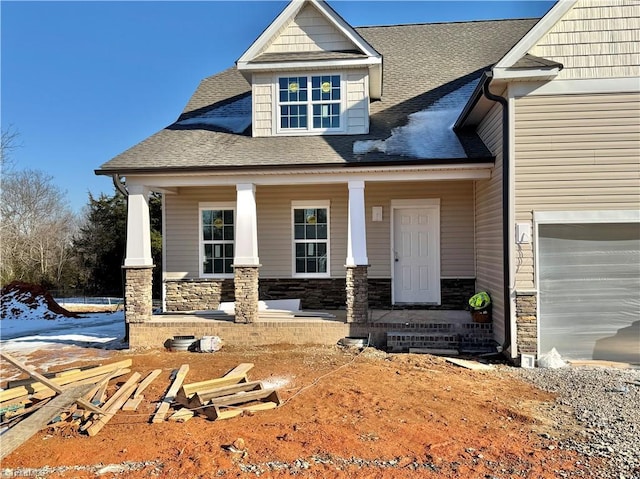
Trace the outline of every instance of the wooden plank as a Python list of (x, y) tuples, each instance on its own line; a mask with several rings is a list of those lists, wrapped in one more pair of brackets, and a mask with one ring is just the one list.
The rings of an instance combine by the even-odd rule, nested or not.
[(476, 361), (472, 361), (456, 358), (444, 357), (443, 359), (448, 362), (465, 368), (467, 369), (479, 371), (480, 370), (484, 371), (491, 370), (495, 370), (494, 366), (487, 364), (480, 363)]
[(177, 411), (167, 419), (171, 421), (183, 423), (189, 420), (194, 417), (194, 412), (186, 408), (184, 408)]
[(137, 399), (146, 388), (161, 374), (162, 370), (160, 369), (156, 369), (149, 373), (145, 379), (141, 381), (133, 395), (133, 399)]
[(170, 406), (181, 387), (186, 375), (189, 370), (189, 364), (183, 364), (178, 371), (172, 384), (159, 406), (152, 420), (153, 423), (159, 423), (163, 422)]
[(279, 405), (281, 401), (280, 400), (277, 391), (272, 389), (263, 389), (265, 390), (260, 390), (248, 392), (238, 393), (226, 396), (214, 398), (210, 401), (210, 404), (218, 406), (228, 406), (245, 403), (253, 401), (263, 400), (275, 402)]
[[(94, 385), (99, 378), (95, 377), (91, 377), (77, 381), (76, 381), (68, 385), (64, 385), (63, 389), (87, 384)], [(48, 388), (35, 394), (31, 395), (31, 399), (40, 400), (48, 398), (55, 396), (55, 392)], [(127, 368), (123, 368), (125, 369), (120, 369), (113, 373), (110, 379), (127, 374), (131, 372), (131, 370)]]
[[(59, 386), (72, 383), (77, 383), (78, 381), (103, 375), (111, 371), (121, 368), (129, 368), (132, 364), (132, 360), (128, 359), (119, 362), (87, 369), (75, 374), (71, 374), (61, 377), (54, 377), (49, 381)], [(38, 393), (47, 390), (52, 390), (47, 386), (37, 381), (29, 385), (17, 387), (0, 391), (0, 402), (2, 402), (23, 396)]]
[(124, 384), (106, 401), (103, 408), (106, 410), (110, 410), (113, 404), (119, 402), (120, 398), (126, 394), (124, 400), (121, 405), (128, 400), (131, 395), (131, 392), (127, 393), (129, 389), (134, 388), (133, 392), (138, 385), (138, 382), (141, 377), (141, 374), (135, 371)]
[(227, 375), (223, 377), (183, 385), (180, 391), (182, 396), (189, 398), (195, 394), (196, 392), (218, 388), (243, 382), (247, 382), (247, 378), (246, 375)]
[(231, 370), (226, 373), (225, 373), (223, 377), (232, 376), (246, 376), (248, 372), (252, 369), (253, 369), (254, 365), (253, 363), (242, 363), (237, 366)]
[(211, 420), (219, 420), (228, 419), (240, 416), (246, 412), (251, 413), (277, 408), (278, 404), (276, 402), (269, 401), (250, 405), (239, 406), (225, 409), (224, 407), (212, 406), (206, 409), (207, 417)]
[(189, 408), (199, 408), (207, 404), (214, 398), (231, 395), (242, 392), (247, 392), (265, 389), (261, 381), (254, 381), (252, 382), (242, 383), (230, 386), (223, 387), (215, 389), (197, 393), (193, 396), (189, 402)]
[[(50, 379), (63, 377), (76, 374), (83, 370), (80, 368), (74, 368), (56, 372), (51, 373), (49, 372), (43, 374), (46, 378)], [(22, 386), (31, 385), (35, 380), (32, 378), (23, 379), (8, 381), (6, 389)]]
[[(7, 353), (0, 352), (0, 357), (12, 364), (19, 369), (36, 379), (41, 383), (59, 394), (60, 394), (64, 391), (61, 387), (37, 372), (28, 367)], [(104, 412), (99, 408), (98, 408), (82, 397), (81, 397), (75, 401), (80, 405), (87, 409), (100, 413)]]
[(68, 389), (55, 398), (50, 401), (44, 406), (5, 432), (2, 436), (2, 441), (0, 441), (0, 459), (3, 459), (43, 428), (54, 418), (78, 400), (88, 390), (89, 386), (85, 385)]
[(137, 382), (130, 382), (128, 380), (126, 389), (124, 385), (118, 392), (122, 393), (112, 402), (108, 408), (106, 408), (106, 413), (93, 422), (86, 430), (89, 436), (95, 436), (110, 420), (126, 401), (135, 390), (137, 386)]
[(144, 396), (139, 396), (136, 398), (132, 398), (128, 400), (127, 401), (122, 407), (123, 412), (124, 411), (136, 411), (139, 406), (144, 399)]

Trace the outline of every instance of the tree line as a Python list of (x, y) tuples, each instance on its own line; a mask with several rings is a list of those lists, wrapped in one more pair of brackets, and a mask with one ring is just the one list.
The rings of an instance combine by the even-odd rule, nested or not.
[[(16, 146), (17, 135), (10, 131), (3, 131), (0, 164), (2, 168), (2, 181), (0, 185), (0, 284), (5, 285), (15, 280), (40, 285), (51, 290), (66, 291), (89, 295), (110, 296), (123, 296), (123, 265), (126, 241), (127, 200), (115, 187), (112, 195), (101, 194), (96, 198), (89, 192), (87, 204), (79, 214), (74, 213), (67, 202), (66, 193), (55, 184), (53, 177), (39, 170), (15, 168), (11, 160), (11, 152)], [(153, 193), (150, 199), (152, 256), (154, 260), (154, 297), (160, 297), (162, 249), (161, 226), (161, 196)]]

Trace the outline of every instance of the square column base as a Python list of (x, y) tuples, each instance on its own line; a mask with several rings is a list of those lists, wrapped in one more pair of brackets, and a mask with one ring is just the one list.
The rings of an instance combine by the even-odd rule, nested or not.
[(254, 323), (258, 318), (259, 284), (259, 266), (234, 266), (234, 280), (235, 302), (235, 323)]
[(125, 319), (126, 323), (139, 323), (147, 321), (151, 319), (152, 311), (152, 278), (153, 266), (145, 266), (143, 267), (123, 267), (125, 270)]
[(346, 266), (346, 298), (347, 322), (366, 323), (368, 318), (368, 266), (364, 265)]

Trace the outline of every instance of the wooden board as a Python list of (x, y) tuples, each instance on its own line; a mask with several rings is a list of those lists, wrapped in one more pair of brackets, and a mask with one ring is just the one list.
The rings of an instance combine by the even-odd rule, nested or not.
[(251, 413), (278, 408), (279, 403), (271, 401), (267, 401), (254, 404), (239, 406), (231, 408), (228, 408), (213, 406), (206, 408), (207, 416), (210, 420), (217, 420), (228, 419), (242, 415), (246, 412)]
[(165, 418), (170, 406), (174, 401), (177, 394), (181, 387), (186, 375), (189, 370), (189, 364), (183, 364), (178, 371), (172, 384), (159, 406), (152, 420), (153, 423), (159, 423), (164, 422)]
[(194, 412), (188, 409), (184, 408), (177, 411), (167, 419), (171, 421), (183, 423), (189, 420), (194, 417)]
[(125, 411), (136, 411), (139, 406), (144, 399), (144, 396), (138, 396), (140, 397), (130, 399), (122, 406), (122, 410)]
[(253, 369), (254, 365), (253, 363), (242, 363), (237, 366), (231, 370), (226, 373), (225, 373), (223, 377), (232, 376), (246, 376), (248, 372), (252, 369)]
[(131, 395), (135, 390), (137, 386), (137, 382), (127, 382), (118, 392), (122, 392), (106, 409), (105, 415), (101, 416), (91, 424), (92, 425), (85, 430), (90, 436), (94, 436), (105, 426)]
[(134, 393), (133, 396), (134, 399), (137, 399), (146, 388), (161, 374), (162, 370), (160, 369), (156, 369), (151, 372), (147, 375), (143, 381), (141, 381)]
[(43, 428), (54, 418), (74, 403), (87, 392), (90, 386), (85, 385), (63, 391), (60, 395), (50, 401), (44, 406), (2, 434), (0, 444), (0, 459), (3, 459), (34, 435)]
[(254, 381), (252, 382), (242, 383), (238, 384), (205, 391), (201, 393), (196, 393), (189, 402), (189, 407), (193, 409), (202, 407), (208, 403), (213, 399), (223, 396), (227, 396), (243, 392), (255, 391), (265, 389), (261, 381)]
[(186, 407), (189, 407), (190, 399), (198, 392), (214, 390), (218, 388), (247, 382), (247, 377), (244, 375), (239, 375), (237, 376), (226, 376), (219, 378), (188, 384), (190, 385), (183, 385), (179, 390), (176, 396), (175, 400)]
[[(63, 389), (80, 385), (91, 384), (89, 385), (94, 385), (101, 379), (97, 377), (91, 377), (77, 381), (76, 381), (68, 385), (64, 385)], [(40, 400), (52, 397), (55, 395), (55, 392), (49, 389), (46, 389), (35, 394), (31, 395), (31, 399)], [(131, 372), (131, 370), (127, 368), (124, 368), (110, 374), (111, 379), (127, 374)]]
[(493, 365), (480, 363), (476, 361), (473, 361), (456, 358), (444, 357), (443, 359), (448, 362), (471, 370), (481, 371), (493, 370), (495, 369)]
[[(77, 382), (77, 381), (104, 375), (109, 372), (122, 368), (129, 368), (132, 364), (132, 359), (125, 360), (110, 364), (96, 367), (80, 371), (80, 372), (50, 379), (50, 382), (58, 386)], [(0, 402), (2, 402), (23, 396), (40, 392), (47, 390), (52, 391), (48, 386), (38, 381), (35, 381), (30, 384), (0, 391)]]

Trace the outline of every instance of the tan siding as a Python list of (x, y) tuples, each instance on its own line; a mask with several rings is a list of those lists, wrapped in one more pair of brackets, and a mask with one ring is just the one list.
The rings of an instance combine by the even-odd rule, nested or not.
[[(547, 96), (533, 96), (517, 99), (515, 109), (516, 221), (532, 223), (534, 211), (599, 210), (634, 210), (640, 207), (640, 94), (618, 94)], [(532, 245), (517, 245), (519, 263), (516, 276), (517, 288), (534, 288), (534, 263)]]
[(538, 43), (529, 53), (562, 63), (564, 67), (557, 78), (569, 79), (635, 77), (640, 76), (640, 4), (634, 0), (624, 0), (617, 2), (605, 2), (601, 0), (580, 0)]
[[(461, 182), (366, 183), (365, 188), (365, 199), (367, 215), (367, 249), (370, 265), (369, 276), (387, 278), (391, 277), (391, 254), (390, 207), (392, 199), (407, 199), (440, 198), (441, 248), (441, 277), (475, 277), (473, 242), (473, 183)], [(371, 222), (371, 210), (373, 206), (383, 206), (383, 222)]]
[(337, 29), (327, 21), (325, 17), (313, 6), (309, 5), (301, 10), (295, 18), (278, 35), (264, 51), (268, 53), (317, 51), (333, 51), (354, 49), (354, 45)]
[(363, 70), (356, 72), (349, 72), (346, 76), (347, 86), (346, 84), (347, 106), (347, 126), (349, 134), (364, 134), (368, 132), (369, 103), (367, 81), (367, 71)]
[(496, 162), (491, 179), (475, 181), (475, 212), (476, 268), (477, 274), (476, 287), (478, 291), (487, 291), (491, 296), (493, 304), (493, 322), (494, 334), (501, 343), (504, 339), (503, 263), (502, 248), (502, 116), (502, 111), (500, 105), (496, 105), (483, 120), (478, 129), (478, 133), (486, 145), (496, 157)]
[(231, 187), (193, 188), (181, 188), (178, 195), (165, 195), (165, 216), (166, 228), (165, 243), (167, 252), (165, 269), (167, 279), (197, 278), (199, 274), (199, 219), (198, 214), (199, 202), (236, 202), (236, 188)]
[(266, 136), (270, 136), (272, 132), (272, 109), (273, 101), (272, 94), (273, 88), (272, 84), (273, 80), (272, 75), (253, 75), (252, 93), (253, 97), (253, 136), (257, 137)]

